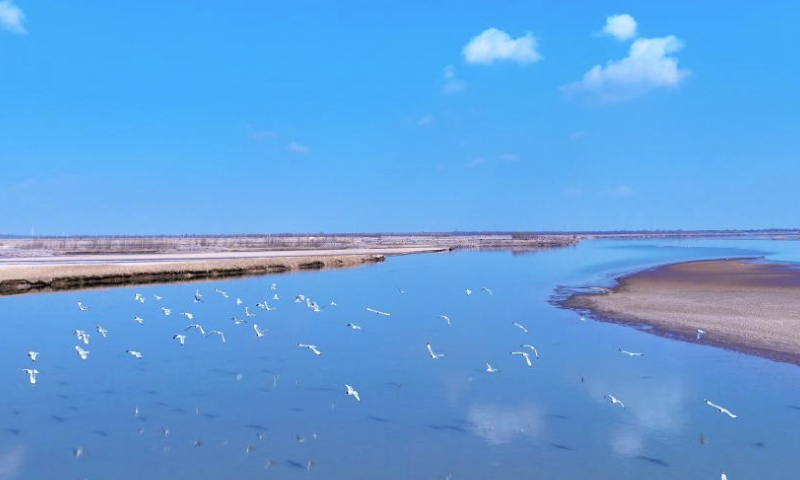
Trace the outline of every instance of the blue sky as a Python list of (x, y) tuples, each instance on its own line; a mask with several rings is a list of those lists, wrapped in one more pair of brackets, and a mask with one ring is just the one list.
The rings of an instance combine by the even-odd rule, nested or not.
[(789, 2), (555, 2), (417, 2), (331, 1), (123, 2), (0, 0), (0, 232), (45, 234), (511, 230), (799, 227), (800, 211), (797, 72), (798, 36), (794, 23), (800, 7)]

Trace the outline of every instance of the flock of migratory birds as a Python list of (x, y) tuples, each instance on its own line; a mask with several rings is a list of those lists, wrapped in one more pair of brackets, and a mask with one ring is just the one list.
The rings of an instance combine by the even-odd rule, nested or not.
[[(196, 332), (205, 337), (217, 336), (223, 344), (227, 342), (224, 333), (219, 330), (206, 331), (200, 323), (189, 323), (182, 333), (175, 333), (172, 337), (181, 347), (185, 345), (189, 332)], [(532, 344), (520, 344), (520, 350), (511, 351), (509, 355), (523, 359), (527, 367), (534, 367), (534, 360), (540, 360), (539, 350)], [(73, 334), (76, 338), (75, 353), (83, 362), (89, 359), (90, 351), (84, 348), (90, 344), (90, 334), (83, 330), (74, 330)], [(303, 294), (298, 294), (293, 302), (301, 304), (316, 313), (322, 312), (324, 308), (315, 301)], [(234, 316), (231, 320), (236, 326), (251, 322), (247, 319), (258, 316), (247, 306), (243, 306), (245, 319), (240, 319)], [(706, 399), (705, 404), (732, 419), (739, 417), (726, 408)], [(361, 393), (351, 385), (344, 383), (344, 394), (361, 403)], [(36, 385), (39, 372), (36, 368), (25, 368), (21, 371), (26, 374), (31, 385)], [(446, 357), (445, 353), (435, 351), (429, 341), (425, 349), (432, 360), (439, 360)], [(609, 393), (603, 396), (612, 405), (625, 409), (625, 403), (613, 394)], [(317, 356), (323, 354), (315, 344), (297, 343), (298, 348), (306, 349)], [(252, 321), (252, 327), (255, 337), (262, 338), (269, 332)], [(266, 311), (272, 311), (276, 308), (266, 300), (256, 304), (257, 308)], [(644, 353), (631, 351), (619, 348), (618, 353), (631, 357), (642, 357)], [(141, 351), (129, 350), (124, 351), (135, 360), (141, 360), (145, 357)], [(273, 291), (272, 301), (276, 302), (280, 300), (277, 284), (272, 282), (269, 289)], [(366, 306), (366, 311), (381, 316), (391, 316), (391, 313)], [(515, 321), (510, 324), (526, 335), (530, 333), (529, 329), (521, 323)], [(107, 338), (108, 330), (101, 325), (96, 325), (95, 330), (100, 337)], [(40, 354), (36, 351), (28, 351), (27, 356), (30, 361), (35, 364)], [(487, 361), (485, 371), (490, 374), (497, 374), (501, 372)], [(203, 294), (196, 288), (193, 303), (203, 303)], [(146, 300), (145, 296), (135, 292), (134, 301), (144, 304)], [(178, 313), (191, 322), (194, 318), (194, 314), (187, 311)], [(81, 312), (89, 311), (90, 307), (81, 302), (77, 302), (77, 307)], [(696, 340), (700, 340), (707, 334), (703, 329), (696, 329)], [(229, 293), (215, 288), (215, 293), (226, 299), (230, 299)], [(345, 325), (355, 331), (362, 331), (362, 327), (353, 322)], [(452, 326), (452, 321), (449, 316), (442, 314), (437, 317), (447, 322), (447, 326)], [(162, 306), (161, 313), (165, 316), (172, 316), (172, 309)], [(494, 293), (489, 287), (483, 287), (479, 291), (490, 296)], [(138, 325), (144, 325), (144, 319), (136, 314), (133, 319)], [(233, 301), (240, 308), (244, 303), (239, 297)], [(467, 297), (473, 295), (474, 291), (468, 288), (464, 292)], [(76, 456), (81, 456), (83, 449), (79, 448), (74, 451)], [(160, 302), (164, 297), (157, 295), (153, 295), (154, 300)], [(720, 475), (721, 480), (729, 480), (725, 472)], [(338, 306), (334, 300), (327, 307), (332, 308)], [(199, 446), (203, 443), (196, 440), (195, 445)], [(398, 289), (402, 295), (406, 290)]]

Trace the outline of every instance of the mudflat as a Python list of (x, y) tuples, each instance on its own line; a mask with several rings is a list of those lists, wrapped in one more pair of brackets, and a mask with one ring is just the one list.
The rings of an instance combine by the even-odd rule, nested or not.
[(699, 341), (777, 360), (800, 364), (800, 269), (796, 265), (764, 262), (753, 259), (733, 259), (727, 260), (699, 261), (666, 265), (619, 278), (617, 286), (598, 294), (578, 294), (563, 301), (565, 307), (586, 311), (602, 321), (653, 327), (656, 333), (697, 341), (695, 332), (700, 328), (707, 333)]

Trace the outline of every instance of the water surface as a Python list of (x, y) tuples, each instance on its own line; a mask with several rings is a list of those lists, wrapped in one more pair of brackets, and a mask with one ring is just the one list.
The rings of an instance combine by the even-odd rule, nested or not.
[[(799, 470), (800, 368), (694, 343), (678, 342), (617, 325), (586, 321), (547, 302), (558, 285), (608, 284), (614, 276), (663, 263), (695, 259), (762, 255), (782, 261), (800, 261), (800, 247), (794, 242), (754, 241), (650, 241), (587, 241), (575, 247), (516, 256), (506, 252), (466, 252), (390, 258), (386, 263), (358, 268), (188, 284), (158, 285), (0, 298), (0, 385), (0, 479), (230, 479), (280, 478), (485, 479), (489, 478), (604, 479), (715, 479), (724, 469), (731, 479), (786, 480)], [(542, 357), (532, 369), (508, 353), (526, 342), (537, 346)], [(263, 339), (256, 338), (250, 325), (234, 325), (230, 317), (245, 318), (237, 296), (258, 316), (246, 319), (270, 331)], [(40, 352), (38, 385), (31, 386), (20, 369), (32, 366), (24, 354), (31, 349)], [(89, 360), (83, 363), (75, 353), (75, 328), (90, 332)], [(183, 330), (190, 322), (225, 332), (227, 343)], [(734, 421), (705, 406), (705, 397), (725, 405), (740, 416)], [(292, 300), (298, 293), (307, 295), (324, 307), (319, 314)], [(627, 409), (611, 406), (602, 397), (610, 392), (624, 401)], [(362, 403), (344, 395), (345, 382), (361, 393)], [(447, 357), (432, 361), (425, 348), (426, 341)], [(315, 343), (323, 353), (317, 357), (295, 343)], [(254, 305), (266, 298), (277, 310), (264, 312)], [(619, 348), (646, 353), (636, 359), (618, 354)], [(171, 338), (176, 332), (188, 335), (185, 348)], [(365, 306), (391, 312), (391, 317), (372, 315)], [(140, 362), (125, 353), (126, 348), (143, 352)], [(204, 303), (192, 302), (195, 287), (204, 294)], [(94, 331), (98, 323), (109, 330), (106, 340)], [(133, 301), (135, 291), (147, 297), (145, 305)], [(527, 335), (511, 324), (516, 320), (532, 332)], [(485, 373), (487, 360), (502, 373)], [(184, 310), (196, 315), (192, 322), (177, 314)], [(92, 308), (84, 313), (76, 308), (79, 300)], [(348, 321), (363, 326), (360, 332), (346, 327)], [(161, 315), (160, 306), (172, 308), (172, 316)], [(145, 318), (144, 326), (133, 322), (134, 314)], [(230, 300), (213, 292), (217, 288), (228, 292)], [(274, 281), (281, 300), (272, 301)], [(439, 314), (453, 318), (450, 328)]]

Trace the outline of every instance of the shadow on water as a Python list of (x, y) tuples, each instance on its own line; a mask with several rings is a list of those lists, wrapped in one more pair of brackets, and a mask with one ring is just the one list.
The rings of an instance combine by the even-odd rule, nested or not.
[(641, 455), (634, 457), (638, 460), (646, 462), (651, 464), (654, 465), (662, 467), (669, 467), (670, 465), (666, 462), (660, 459), (652, 457)]

